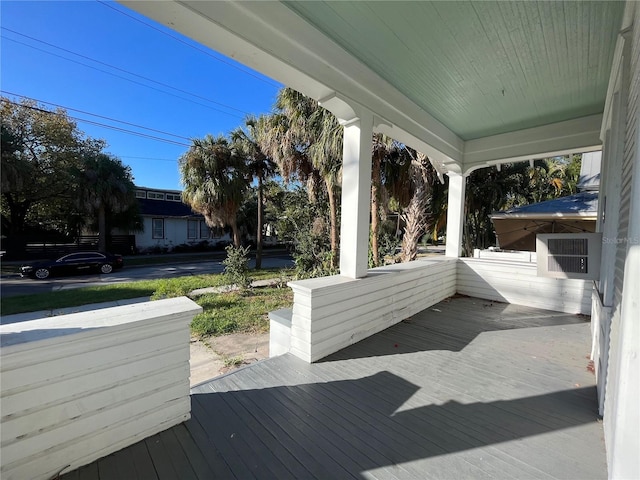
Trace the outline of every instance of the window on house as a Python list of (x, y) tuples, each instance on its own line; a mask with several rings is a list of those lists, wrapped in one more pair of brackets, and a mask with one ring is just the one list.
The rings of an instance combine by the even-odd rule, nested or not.
[(211, 231), (209, 227), (207, 225), (205, 221), (200, 221), (200, 238), (204, 238), (207, 239), (211, 237)]
[(142, 199), (146, 198), (146, 191), (144, 190), (136, 190), (136, 198), (142, 198)]
[(198, 226), (199, 222), (196, 220), (188, 220), (188, 224), (187, 225), (188, 229), (187, 236), (188, 239), (194, 239), (198, 238)]
[(166, 193), (166, 200), (173, 201), (181, 201), (181, 194)]
[(147, 198), (149, 199), (164, 200), (165, 196), (165, 194), (160, 192), (147, 192)]
[(156, 218), (152, 219), (152, 238), (155, 239), (160, 239), (164, 238), (164, 219), (160, 218)]

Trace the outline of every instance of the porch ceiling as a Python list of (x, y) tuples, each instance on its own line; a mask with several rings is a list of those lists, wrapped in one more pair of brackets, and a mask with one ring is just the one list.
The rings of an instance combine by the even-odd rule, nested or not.
[(619, 2), (376, 2), (294, 1), (286, 5), (462, 138), (468, 140), (572, 119), (602, 112), (623, 4)]
[(123, 4), (316, 99), (339, 99), (374, 112), (376, 129), (421, 150), (445, 170), (463, 171), (514, 159), (527, 159), (546, 154), (593, 150), (600, 146), (600, 127), (611, 66), (626, 2), (428, 2), (365, 1), (353, 2), (312, 1), (278, 2), (185, 1), (145, 2), (122, 0)]

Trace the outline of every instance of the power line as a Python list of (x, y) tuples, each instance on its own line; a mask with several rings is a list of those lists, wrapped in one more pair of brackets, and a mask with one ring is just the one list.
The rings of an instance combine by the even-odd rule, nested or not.
[(202, 96), (164, 83), (127, 70), (93, 58), (64, 48), (24, 34), (5, 27), (0, 27), (1, 28), (12, 33), (28, 39), (48, 46), (85, 59), (127, 74), (177, 91), (209, 102), (240, 113), (247, 115), (247, 112)]
[[(95, 121), (67, 115), (70, 119), (89, 124), (101, 127), (144, 138), (156, 141), (159, 141), (177, 146), (190, 147), (190, 145), (173, 140), (155, 136), (144, 133), (126, 129), (119, 127), (98, 122)], [(25, 105), (6, 99), (4, 100), (14, 105), (49, 114), (61, 116), (62, 114), (55, 112), (32, 106)]]
[(140, 137), (148, 139), (162, 142), (170, 144), (177, 146), (190, 147), (190, 145), (168, 139), (166, 139), (147, 134), (141, 132), (137, 132), (119, 127), (106, 124), (76, 117), (70, 116), (68, 117), (77, 121), (101, 127)]
[(200, 48), (188, 42), (157, 27), (123, 11), (118, 9), (111, 5), (101, 0), (97, 0), (97, 2), (129, 18), (146, 26), (183, 44), (197, 51), (205, 54), (217, 61), (218, 61), (238, 70), (263, 82), (275, 87), (279, 88), (281, 85), (266, 78), (256, 74), (249, 70), (240, 67), (213, 54), (211, 51)]
[(224, 111), (214, 107), (168, 92), (122, 76), (72, 59), (50, 52), (17, 40), (0, 35), (3, 39), (17, 43), (33, 49), (65, 60), (74, 63), (87, 67), (92, 69), (124, 80), (136, 84), (186, 101), (218, 112), (239, 119), (243, 119), (242, 116)]
[(5, 90), (0, 90), (4, 94), (15, 96), (35, 101), (43, 104), (50, 105), (72, 111), (101, 118), (107, 120), (120, 123), (142, 129), (178, 138), (184, 140), (191, 141), (191, 138), (186, 137), (140, 125), (93, 113), (68, 107), (58, 104), (37, 99)]
[(130, 156), (123, 156), (121, 155), (118, 157), (123, 158), (133, 159), (150, 160), (165, 161), (170, 162), (174, 162), (178, 161), (174, 158), (174, 159), (163, 158), (151, 157)]

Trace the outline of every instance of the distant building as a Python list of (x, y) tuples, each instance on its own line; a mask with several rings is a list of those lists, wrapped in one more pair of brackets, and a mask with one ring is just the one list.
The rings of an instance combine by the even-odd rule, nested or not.
[(504, 250), (536, 251), (536, 234), (543, 233), (562, 233), (595, 232), (598, 209), (598, 193), (600, 181), (600, 171), (601, 151), (582, 154), (581, 170), (578, 186), (579, 193), (543, 202), (516, 207), (503, 212), (494, 213), (491, 217), (495, 230), (499, 247)]
[(196, 213), (187, 205), (182, 202), (181, 192), (177, 190), (166, 190), (141, 187), (136, 187), (136, 197), (140, 205), (140, 209), (144, 227), (144, 231), (135, 233), (136, 249), (141, 252), (164, 251), (170, 251), (179, 246), (193, 247), (199, 244), (207, 244), (207, 246), (214, 246), (230, 242), (230, 235), (221, 228), (212, 229), (208, 227), (202, 215)]

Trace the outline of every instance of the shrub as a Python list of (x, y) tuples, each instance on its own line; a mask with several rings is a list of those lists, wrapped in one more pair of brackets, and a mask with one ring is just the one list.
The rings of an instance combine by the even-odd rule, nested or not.
[(246, 288), (251, 284), (251, 280), (248, 275), (248, 259), (249, 247), (237, 247), (230, 245), (226, 247), (227, 256), (223, 262), (222, 262), (225, 267), (224, 272), (225, 277), (231, 284), (235, 284), (241, 288)]

